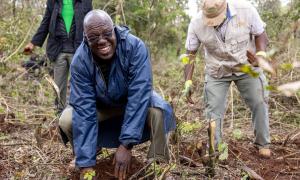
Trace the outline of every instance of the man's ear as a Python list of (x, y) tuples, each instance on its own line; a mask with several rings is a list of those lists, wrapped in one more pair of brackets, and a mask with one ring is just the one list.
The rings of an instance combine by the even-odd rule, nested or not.
[(86, 35), (84, 31), (83, 33), (83, 41), (88, 44), (88, 40)]
[(83, 31), (83, 42), (89, 47), (90, 47), (88, 41), (87, 36)]

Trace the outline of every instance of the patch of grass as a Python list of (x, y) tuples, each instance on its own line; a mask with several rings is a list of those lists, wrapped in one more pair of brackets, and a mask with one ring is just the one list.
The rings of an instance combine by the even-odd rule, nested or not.
[(180, 124), (178, 128), (181, 134), (190, 134), (194, 132), (202, 127), (202, 123), (198, 122), (184, 122), (180, 123)]

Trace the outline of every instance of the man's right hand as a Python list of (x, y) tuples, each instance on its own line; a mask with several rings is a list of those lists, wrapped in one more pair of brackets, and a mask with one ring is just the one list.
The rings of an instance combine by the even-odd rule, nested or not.
[(24, 49), (23, 53), (27, 55), (31, 54), (35, 46), (34, 47), (34, 43), (33, 45), (31, 42), (27, 44)]
[(192, 80), (187, 80), (185, 83), (183, 92), (186, 98), (188, 103), (194, 104), (194, 101), (192, 100), (191, 96), (193, 92), (193, 87)]
[(120, 145), (117, 150), (114, 158), (113, 163), (115, 166), (114, 174), (117, 179), (118, 177), (118, 180), (122, 180), (126, 179), (126, 175), (129, 171), (130, 169), (131, 159), (132, 153), (131, 155), (131, 150), (126, 148), (125, 146), (121, 145)]

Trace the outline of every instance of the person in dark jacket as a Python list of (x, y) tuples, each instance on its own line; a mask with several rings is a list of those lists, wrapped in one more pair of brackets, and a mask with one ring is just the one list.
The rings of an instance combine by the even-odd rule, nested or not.
[[(92, 0), (47, 0), (47, 6), (44, 15), (43, 19), (36, 33), (33, 37), (30, 43), (25, 46), (24, 51), (26, 53), (31, 53), (35, 46), (42, 47), (45, 40), (48, 37), (47, 45), (46, 50), (47, 56), (54, 64), (54, 80), (59, 88), (60, 92), (60, 98), (57, 98), (56, 103), (59, 112), (61, 112), (66, 104), (67, 84), (68, 80), (69, 68), (73, 55), (83, 39), (83, 20), (86, 13), (92, 10)], [(61, 102), (58, 102), (58, 99), (61, 99)]]
[(151, 143), (147, 158), (154, 160), (169, 160), (169, 155), (166, 138), (168, 132), (175, 129), (176, 124), (173, 115), (173, 111), (170, 105), (159, 96), (156, 92), (152, 90), (152, 72), (149, 52), (143, 41), (129, 33), (129, 28), (125, 26), (114, 26), (110, 16), (105, 12), (101, 10), (93, 10), (87, 14), (84, 20), (84, 40), (75, 53), (71, 67), (71, 78), (70, 83), (71, 87), (70, 100), (70, 104), (63, 112), (59, 120), (59, 125), (63, 132), (73, 145), (77, 167), (81, 168), (81, 176), (83, 177), (85, 173), (94, 174), (93, 168), (96, 164), (96, 159), (97, 149), (102, 147), (111, 148), (117, 148), (114, 159), (115, 165), (115, 176), (120, 179), (124, 179), (130, 164), (131, 156), (131, 150), (133, 146), (144, 142), (151, 139)]

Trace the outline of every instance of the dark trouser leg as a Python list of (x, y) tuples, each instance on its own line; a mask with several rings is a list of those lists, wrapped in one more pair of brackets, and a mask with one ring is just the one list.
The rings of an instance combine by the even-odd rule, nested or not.
[(54, 63), (54, 80), (60, 91), (59, 97), (60, 95), (60, 102), (57, 97), (55, 103), (59, 112), (61, 112), (64, 108), (66, 104), (67, 88), (68, 80), (69, 68), (71, 61), (73, 57), (73, 54), (67, 53), (60, 53)]

